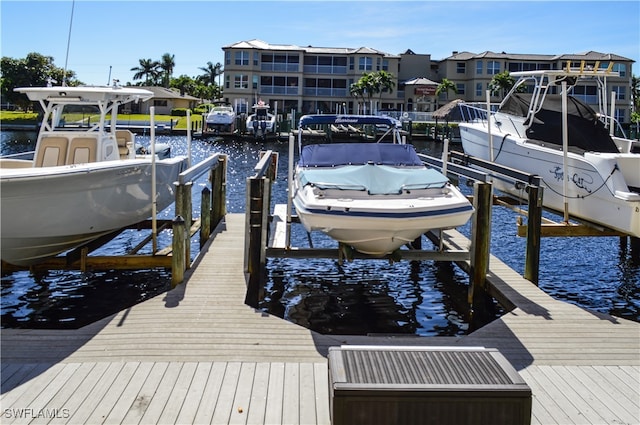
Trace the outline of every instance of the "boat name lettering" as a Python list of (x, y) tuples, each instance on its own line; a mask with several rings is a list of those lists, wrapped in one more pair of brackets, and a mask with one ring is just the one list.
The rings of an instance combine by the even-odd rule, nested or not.
[(357, 119), (351, 118), (342, 117), (338, 117), (335, 119), (335, 123), (357, 123), (358, 121)]
[[(577, 187), (584, 190), (588, 193), (593, 193), (589, 186), (593, 184), (592, 176), (587, 175), (582, 175), (575, 173), (567, 179), (571, 182)], [(557, 166), (549, 172), (552, 174), (556, 181), (562, 181), (564, 174), (561, 166)]]

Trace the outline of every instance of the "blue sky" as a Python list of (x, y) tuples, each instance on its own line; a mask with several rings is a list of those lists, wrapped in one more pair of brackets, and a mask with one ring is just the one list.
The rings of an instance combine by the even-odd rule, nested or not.
[[(548, 54), (580, 53), (591, 50), (616, 54), (635, 60), (634, 75), (640, 75), (640, 1), (468, 1), (282, 1), (106, 1), (76, 0), (74, 9), (67, 68), (76, 72), (78, 79), (88, 84), (107, 84), (111, 66), (111, 78), (118, 78), (122, 83), (133, 82), (131, 68), (138, 66), (140, 58), (159, 60), (165, 52), (175, 55), (175, 75), (199, 76), (207, 62), (224, 64), (222, 46), (245, 40), (258, 39), (274, 44), (312, 45), (318, 47), (368, 47), (394, 54), (402, 53), (408, 49), (421, 54), (431, 54), (432, 59), (445, 59), (454, 51)], [(30, 51), (53, 57), (57, 67), (64, 67), (73, 1), (0, 0), (1, 55), (23, 59)]]

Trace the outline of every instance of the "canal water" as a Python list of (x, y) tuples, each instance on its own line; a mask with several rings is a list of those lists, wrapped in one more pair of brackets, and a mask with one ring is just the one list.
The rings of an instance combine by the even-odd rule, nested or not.
[[(469, 331), (467, 298), (468, 276), (456, 266), (447, 262), (390, 262), (379, 260), (358, 260), (340, 265), (336, 260), (316, 259), (269, 259), (266, 296), (260, 306), (262, 310), (323, 333), (332, 334), (404, 334), (426, 336), (448, 336), (463, 335)], [(62, 271), (1, 273), (1, 326), (7, 328), (77, 328), (167, 291), (170, 285), (170, 273), (161, 270), (92, 272)], [(640, 322), (640, 262), (637, 256), (620, 246), (619, 237), (597, 238), (543, 238), (541, 244), (540, 287), (554, 297), (597, 311)], [(273, 203), (286, 203), (288, 145), (282, 142), (261, 142), (213, 139), (192, 141), (191, 151), (194, 162), (217, 152), (228, 154), (227, 211), (231, 213), (245, 213), (245, 180), (253, 174), (259, 151), (270, 149), (279, 153), (278, 176), (273, 187)], [(522, 275), (524, 266), (525, 240), (516, 235), (516, 214), (502, 206), (493, 209), (491, 252)], [(32, 132), (2, 132), (1, 151), (2, 155), (33, 150), (36, 134)], [(136, 245), (147, 233), (130, 230), (96, 254), (121, 254)], [(174, 155), (187, 154), (186, 136), (159, 136), (156, 141), (170, 144)], [(440, 157), (441, 145), (431, 142), (414, 142), (418, 151)], [(300, 226), (293, 226), (292, 237), (293, 246), (308, 246), (307, 235)], [(319, 234), (312, 234), (314, 246), (330, 246), (334, 242)], [(160, 214), (160, 218), (174, 218), (171, 206)], [(193, 186), (197, 192), (207, 184), (204, 178)], [(171, 242), (166, 232), (160, 237), (160, 244)], [(469, 194), (473, 190), (461, 180), (461, 189)], [(497, 305), (489, 321), (503, 313)], [(148, 144), (149, 137), (138, 136), (139, 143)], [(469, 237), (469, 225), (458, 229)], [(452, 145), (452, 149), (461, 150), (461, 146)]]

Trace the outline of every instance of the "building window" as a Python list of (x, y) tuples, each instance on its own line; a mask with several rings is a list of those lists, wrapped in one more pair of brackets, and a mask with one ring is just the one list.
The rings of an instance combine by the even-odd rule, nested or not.
[(457, 62), (456, 65), (456, 73), (461, 74), (465, 74), (466, 72), (466, 63), (464, 62)]
[(292, 54), (285, 53), (281, 54), (263, 53), (261, 56), (261, 70), (264, 71), (289, 72), (299, 72), (299, 55), (291, 53)]
[(371, 57), (359, 57), (359, 68), (357, 68), (361, 71), (372, 71), (373, 69), (373, 58)]
[(463, 83), (458, 83), (456, 84), (457, 94), (460, 95), (465, 95), (466, 91), (465, 88), (465, 84)]
[(483, 71), (483, 61), (477, 61), (476, 64), (476, 74), (478, 75), (482, 75)]
[(626, 72), (626, 68), (625, 64), (615, 63), (612, 69), (615, 72), (619, 72), (619, 76), (622, 77), (626, 77), (627, 73)]
[(387, 71), (389, 71), (389, 63), (388, 59), (383, 59), (382, 62), (382, 70)]
[(349, 68), (350, 70), (354, 70), (355, 68), (355, 64), (354, 66), (355, 60), (356, 59), (352, 56), (350, 57), (349, 58)]
[(229, 51), (225, 51), (225, 65), (230, 65), (231, 63), (231, 52)]
[(259, 54), (258, 52), (254, 52), (253, 59), (253, 64), (254, 66), (258, 66), (259, 62)]
[(254, 90), (258, 89), (258, 85), (259, 77), (258, 75), (253, 75), (252, 80), (252, 87)]
[(235, 65), (249, 65), (249, 56), (248, 52), (244, 51), (236, 51), (235, 54)]
[(298, 95), (298, 77), (290, 76), (262, 76), (260, 79), (260, 94), (281, 94)]
[(487, 64), (487, 74), (490, 75), (495, 75), (500, 73), (500, 63), (496, 61), (488, 61)]
[(626, 96), (626, 87), (624, 86), (613, 86), (612, 89), (616, 94), (616, 100), (625, 100)]
[(248, 75), (243, 74), (239, 74), (234, 76), (234, 88), (239, 89), (247, 89), (249, 88), (248, 83)]
[(476, 97), (481, 97), (483, 94), (482, 83), (476, 83), (476, 88), (475, 93)]

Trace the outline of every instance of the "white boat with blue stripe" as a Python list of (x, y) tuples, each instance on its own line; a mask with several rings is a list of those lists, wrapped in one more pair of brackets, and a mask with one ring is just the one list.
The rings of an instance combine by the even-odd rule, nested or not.
[(307, 115), (300, 118), (300, 128), (306, 125), (347, 122), (358, 124), (388, 125), (394, 142), (358, 142), (314, 144), (302, 147), (301, 131), (299, 134), (299, 159), (295, 168), (290, 191), (297, 215), (307, 231), (321, 231), (339, 242), (350, 246), (362, 253), (377, 256), (384, 256), (413, 241), (429, 230), (453, 228), (466, 224), (473, 212), (471, 204), (461, 192), (440, 172), (427, 166), (421, 161), (412, 145), (404, 143), (398, 134), (399, 126), (396, 120), (387, 117), (373, 116), (329, 115)]

